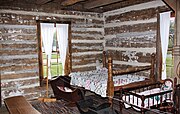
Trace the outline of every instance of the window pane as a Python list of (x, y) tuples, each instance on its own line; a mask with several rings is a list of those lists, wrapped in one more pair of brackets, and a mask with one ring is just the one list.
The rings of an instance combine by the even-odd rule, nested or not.
[[(59, 60), (60, 57), (58, 52), (56, 51), (58, 51), (58, 47), (55, 46), (57, 46), (56, 39), (56, 34), (55, 32), (53, 39), (53, 44), (51, 58), (51, 68), (50, 66), (51, 77), (56, 76), (62, 75), (62, 64), (60, 62), (60, 58)], [(47, 77), (47, 58), (45, 53), (44, 52), (43, 50), (43, 70), (44, 77), (43, 78)], [(43, 49), (43, 47), (41, 48)]]
[(173, 47), (174, 37), (174, 30), (175, 18), (171, 18), (170, 23), (169, 39), (168, 48), (168, 49), (166, 61), (166, 68), (167, 78), (174, 78), (173, 75), (174, 77), (173, 73), (173, 69), (174, 71), (173, 66), (173, 58), (172, 53), (173, 49), (172, 51)]

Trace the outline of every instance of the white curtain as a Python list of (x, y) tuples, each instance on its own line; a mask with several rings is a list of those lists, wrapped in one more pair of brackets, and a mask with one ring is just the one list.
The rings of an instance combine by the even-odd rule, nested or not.
[(160, 32), (161, 40), (162, 58), (162, 74), (161, 78), (164, 79), (166, 79), (166, 60), (168, 45), (169, 40), (169, 36), (170, 20), (170, 12), (164, 12), (166, 13), (161, 13), (160, 16)]
[(60, 54), (60, 61), (62, 62), (63, 72), (63, 76), (64, 74), (64, 70), (66, 57), (68, 45), (68, 24), (58, 24), (56, 25), (57, 33), (57, 37), (58, 43)]
[(48, 73), (47, 75), (50, 80), (51, 78), (51, 74), (50, 69), (51, 71), (50, 67), (51, 59), (52, 48), (53, 42), (53, 38), (55, 31), (54, 24), (50, 23), (41, 23), (41, 30), (42, 44), (43, 42), (44, 49), (46, 56), (48, 56), (47, 60), (48, 58), (48, 64), (47, 62), (48, 66)]

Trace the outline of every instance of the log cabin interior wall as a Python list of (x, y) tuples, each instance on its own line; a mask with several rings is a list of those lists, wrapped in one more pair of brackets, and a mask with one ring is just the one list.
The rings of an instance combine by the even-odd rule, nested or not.
[(0, 28), (1, 34), (0, 38), (1, 42), (0, 44), (1, 50), (1, 59), (0, 57), (1, 65), (1, 87), (2, 99), (9, 96), (17, 94), (21, 94), (25, 95), (27, 99), (33, 99), (39, 97), (40, 93), (38, 87), (39, 87), (38, 54), (38, 41), (36, 35), (36, 20), (66, 21), (71, 21), (72, 29), (72, 71), (83, 70), (91, 70), (95, 69), (95, 63), (96, 59), (102, 59), (101, 53), (103, 49), (103, 18), (102, 14), (94, 13), (72, 12), (65, 11), (53, 12), (46, 12), (38, 11), (34, 9), (30, 10), (16, 9), (17, 8), (9, 8), (0, 10)]
[(114, 62), (118, 64), (122, 67), (125, 67), (136, 64), (137, 65), (143, 65), (147, 64), (150, 54), (156, 52), (156, 38), (157, 20), (157, 16), (158, 8), (167, 8), (164, 3), (160, 0), (148, 0), (147, 4), (144, 0), (138, 0), (143, 2), (139, 4), (135, 3), (135, 4), (131, 6), (127, 6), (120, 9), (107, 12), (103, 13), (95, 13), (75, 11), (66, 11), (50, 9), (46, 10), (35, 8), (28, 8), (12, 7), (8, 6), (4, 7), (0, 7), (0, 52), (1, 70), (0, 74), (1, 78), (1, 95), (3, 99), (12, 95), (17, 94), (22, 94), (28, 99), (32, 99), (36, 98), (40, 96), (39, 81), (38, 50), (37, 29), (36, 20), (65, 21), (71, 21), (72, 37), (72, 72), (79, 71), (85, 71), (92, 70), (96, 69), (96, 60), (102, 60), (102, 51), (106, 49), (109, 55), (113, 56)]
[(105, 29), (105, 48), (103, 49), (107, 50), (108, 54), (108, 55), (112, 56), (114, 61), (115, 67), (120, 67), (139, 66), (146, 65), (150, 62), (150, 58), (149, 58), (152, 53), (156, 53), (157, 30), (157, 16), (160, 9), (166, 9), (167, 7), (162, 1), (158, 0), (154, 1), (143, 2), (138, 4), (124, 7), (123, 8), (107, 12), (104, 13), (105, 23), (104, 27)]

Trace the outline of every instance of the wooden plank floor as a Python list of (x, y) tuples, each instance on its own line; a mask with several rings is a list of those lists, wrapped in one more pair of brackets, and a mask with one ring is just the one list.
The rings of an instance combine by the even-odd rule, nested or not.
[(0, 108), (0, 114), (9, 114), (9, 113), (6, 108), (5, 106), (4, 106)]
[[(140, 113), (139, 113), (130, 109), (126, 110), (127, 109), (123, 109), (123, 114), (142, 114)], [(4, 106), (0, 108), (0, 114), (9, 114), (9, 113), (6, 108), (6, 106), (5, 108)], [(155, 114), (157, 113), (147, 112), (145, 113), (148, 114)]]
[[(98, 101), (99, 102), (103, 102), (108, 100), (106, 99), (105, 99), (99, 96), (95, 95), (95, 96), (90, 93), (89, 96), (93, 95), (92, 96), (91, 98), (94, 100)], [(142, 114), (132, 109), (123, 109), (123, 113), (121, 114)], [(9, 114), (5, 106), (4, 106), (0, 108), (0, 114)], [(113, 108), (118, 111), (119, 111), (119, 104), (118, 101), (114, 101), (113, 104)], [(166, 114), (164, 113), (156, 113), (148, 111), (144, 114)], [(117, 113), (120, 114), (119, 112)]]
[[(140, 113), (135, 111), (131, 109), (126, 110), (128, 109), (123, 109), (123, 114), (142, 114)], [(0, 114), (9, 114), (9, 113), (6, 108), (5, 106), (4, 106), (0, 108)], [(147, 112), (144, 114), (156, 114), (158, 113)], [(119, 114), (120, 114), (120, 113), (119, 112)]]

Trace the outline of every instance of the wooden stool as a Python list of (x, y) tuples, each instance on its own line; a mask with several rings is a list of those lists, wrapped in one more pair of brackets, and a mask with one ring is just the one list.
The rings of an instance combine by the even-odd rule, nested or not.
[(20, 96), (15, 96), (13, 97), (12, 97), (4, 99), (5, 104), (10, 114), (40, 114), (40, 112), (39, 112), (33, 107), (32, 106), (25, 98), (26, 97)]

